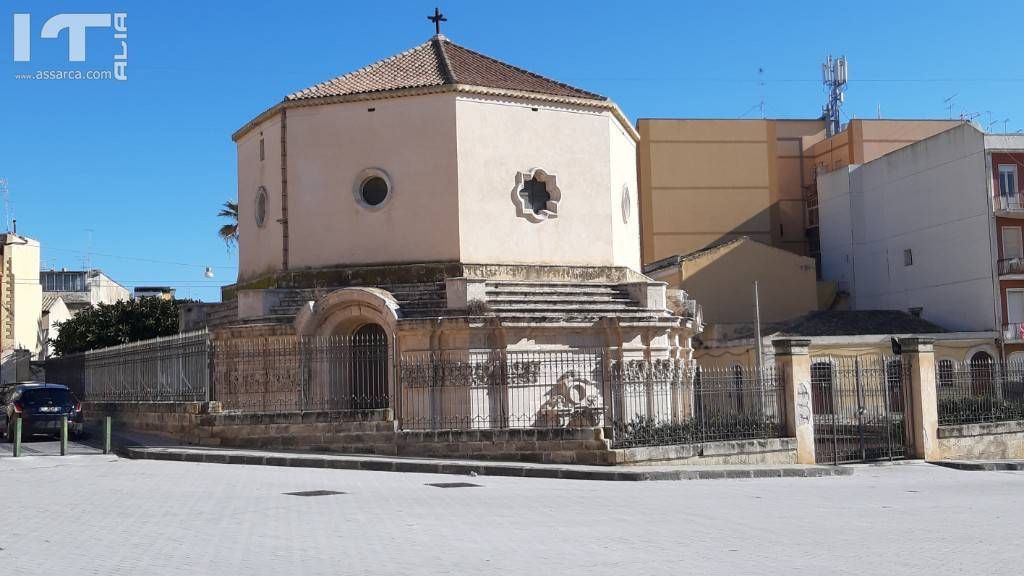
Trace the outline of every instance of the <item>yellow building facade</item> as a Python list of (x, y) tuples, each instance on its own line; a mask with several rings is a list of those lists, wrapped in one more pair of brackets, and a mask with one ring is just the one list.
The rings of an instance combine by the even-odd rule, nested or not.
[(841, 133), (827, 139), (823, 119), (764, 120), (642, 119), (637, 124), (641, 140), (638, 150), (641, 215), (642, 257), (645, 265), (674, 255), (683, 255), (742, 236), (802, 255), (817, 255), (816, 174), (849, 165), (863, 163), (950, 128), (960, 121), (934, 120), (852, 120)]

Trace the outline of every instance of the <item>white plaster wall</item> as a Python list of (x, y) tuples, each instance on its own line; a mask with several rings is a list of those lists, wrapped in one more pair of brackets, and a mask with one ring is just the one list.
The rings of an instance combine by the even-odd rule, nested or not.
[(123, 287), (108, 276), (101, 272), (95, 272), (95, 275), (90, 275), (87, 280), (90, 297), (90, 303), (94, 305), (101, 304), (112, 304), (121, 301), (129, 300), (131, 295), (127, 288)]
[(49, 311), (43, 314), (40, 322), (39, 335), (39, 349), (36, 356), (40, 359), (44, 359), (52, 356), (54, 352), (54, 348), (50, 341), (55, 340), (59, 334), (59, 324), (68, 320), (73, 316), (62, 299), (58, 298), (56, 302), (50, 307)]
[[(616, 240), (613, 218), (621, 222), (619, 206), (620, 190), (625, 176), (620, 173), (632, 167), (632, 187), (635, 191), (635, 150), (619, 143), (615, 170), (617, 178), (613, 182), (611, 145), (614, 120), (607, 111), (576, 109), (482, 97), (461, 96), (457, 100), (458, 144), (459, 224), (462, 261), (470, 263), (575, 265), (623, 265), (638, 268), (639, 236), (625, 235)], [(517, 216), (512, 197), (517, 173), (538, 167), (556, 176), (561, 195), (557, 218), (536, 223)], [(613, 249), (618, 241), (624, 245)]]
[[(987, 199), (985, 158), (982, 133), (967, 125), (963, 125), (884, 156), (853, 171), (850, 181), (854, 279), (853, 306), (858, 309), (901, 309), (923, 306), (923, 317), (947, 329), (961, 331), (997, 330), (990, 230), (992, 216)], [(904, 266), (904, 249), (913, 251), (913, 266)]]
[[(277, 221), (282, 217), (281, 200), (281, 156), (280, 137), (281, 115), (277, 114), (249, 132), (236, 143), (238, 175), (239, 229), (239, 281), (249, 280), (272, 271), (280, 270), (282, 261), (282, 225)], [(260, 186), (266, 187), (268, 196), (265, 226), (257, 227), (255, 218), (256, 194)], [(261, 131), (264, 139), (264, 161), (259, 160), (259, 142)]]
[(39, 352), (38, 331), (42, 310), (42, 287), (39, 281), (40, 262), (39, 253), (39, 243), (33, 239), (7, 234), (4, 249), (4, 258), (10, 260), (10, 270), (13, 286), (13, 324), (14, 347), (30, 350), (33, 355)]
[(837, 282), (840, 290), (850, 291), (854, 290), (853, 275), (853, 242), (850, 205), (850, 183), (855, 166), (851, 166), (817, 176), (819, 229), (822, 279)]
[[(288, 109), (287, 125), (290, 239), (290, 269), (337, 265), (458, 260), (458, 195), (455, 141), (455, 99), (453, 93)], [(379, 168), (389, 175), (393, 189), (390, 197), (379, 210), (368, 210), (357, 203), (352, 192), (359, 173), (368, 168)]]
[[(616, 119), (608, 117), (610, 137), (610, 183), (613, 262), (617, 265), (629, 267), (639, 272), (641, 271), (640, 241), (640, 213), (637, 176), (637, 144)], [(630, 203), (629, 218), (624, 222), (622, 216), (622, 190), (623, 184), (629, 188)]]

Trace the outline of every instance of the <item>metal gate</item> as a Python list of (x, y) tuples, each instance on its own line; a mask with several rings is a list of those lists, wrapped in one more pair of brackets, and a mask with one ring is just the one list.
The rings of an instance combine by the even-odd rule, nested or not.
[(910, 371), (909, 361), (904, 361), (897, 357), (874, 356), (870, 357), (812, 357), (811, 373), (812, 402), (814, 421), (816, 460), (820, 463), (836, 464), (901, 459), (906, 456), (912, 437), (909, 433), (910, 403), (909, 393)]

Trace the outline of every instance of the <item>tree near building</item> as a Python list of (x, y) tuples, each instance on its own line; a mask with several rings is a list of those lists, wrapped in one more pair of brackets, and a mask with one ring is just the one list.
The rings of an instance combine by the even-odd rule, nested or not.
[(230, 222), (221, 226), (218, 232), (219, 237), (230, 247), (237, 243), (238, 237), (238, 203), (231, 201), (225, 201), (222, 208), (218, 213), (218, 217), (228, 218)]
[(61, 356), (163, 336), (178, 334), (178, 301), (152, 297), (122, 301), (111, 304), (101, 304), (84, 309), (71, 319), (58, 324), (58, 336), (53, 342), (55, 354)]

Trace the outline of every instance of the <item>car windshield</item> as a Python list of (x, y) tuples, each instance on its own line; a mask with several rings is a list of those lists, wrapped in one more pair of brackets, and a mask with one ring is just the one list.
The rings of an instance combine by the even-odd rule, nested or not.
[(41, 405), (46, 404), (61, 405), (72, 404), (72, 399), (70, 393), (67, 389), (57, 388), (41, 388), (33, 389), (24, 389), (21, 394), (21, 398), (27, 405)]

